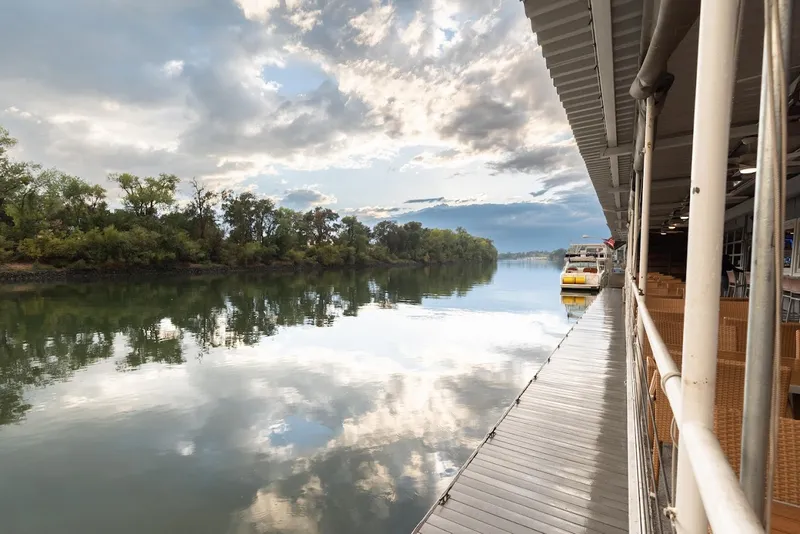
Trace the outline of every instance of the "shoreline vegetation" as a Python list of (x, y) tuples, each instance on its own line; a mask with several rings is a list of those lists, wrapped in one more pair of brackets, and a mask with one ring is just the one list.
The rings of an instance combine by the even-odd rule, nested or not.
[(188, 199), (177, 198), (181, 180), (175, 175), (162, 173), (155, 177), (141, 177), (126, 173), (110, 174), (108, 179), (121, 193), (121, 209), (110, 209), (105, 188), (71, 175), (30, 162), (12, 160), (8, 152), (17, 142), (0, 126), (0, 281), (42, 280), (153, 273), (203, 273), (251, 270), (298, 270), (328, 268), (442, 264), (458, 262), (496, 262), (498, 253), (490, 239), (472, 236), (461, 227), (456, 230), (424, 228), (418, 221), (401, 224), (385, 219), (371, 228), (352, 215), (342, 216), (331, 209), (318, 206), (305, 212), (277, 206), (272, 198), (257, 196), (250, 192), (217, 191), (195, 178), (188, 182)]
[(531, 259), (554, 262), (563, 262), (567, 251), (566, 249), (561, 248), (551, 251), (539, 251), (517, 252), (507, 252), (498, 254), (498, 260), (508, 260)]

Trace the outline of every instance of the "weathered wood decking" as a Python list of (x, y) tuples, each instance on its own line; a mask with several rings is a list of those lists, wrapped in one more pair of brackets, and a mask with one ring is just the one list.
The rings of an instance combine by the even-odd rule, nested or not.
[(413, 532), (425, 534), (464, 534), (593, 533), (616, 534), (628, 531), (628, 499), (626, 418), (625, 347), (622, 298), (620, 289), (606, 289), (598, 297), (552, 355), (548, 362), (462, 469), (447, 493)]

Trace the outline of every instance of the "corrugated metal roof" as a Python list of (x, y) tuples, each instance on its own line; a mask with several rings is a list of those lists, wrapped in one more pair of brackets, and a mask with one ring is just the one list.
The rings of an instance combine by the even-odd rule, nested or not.
[[(615, 127), (613, 132), (607, 132), (607, 118), (604, 110), (595, 38), (598, 29), (594, 28), (590, 2), (586, 0), (525, 0), (525, 9), (566, 114), (612, 233), (619, 238), (626, 234), (627, 191), (632, 167), (631, 155), (627, 154), (612, 158), (601, 157), (610, 140), (616, 139), (616, 146), (630, 145), (633, 141), (634, 129), (635, 103), (628, 94), (628, 88), (637, 74), (642, 10), (642, 0), (605, 0), (610, 12), (610, 30), (613, 55), (613, 82), (607, 85), (613, 92)], [(618, 168), (616, 185), (613, 165)]]
[[(647, 0), (524, 0), (526, 13), (538, 38), (542, 52), (610, 228), (615, 237), (623, 237), (626, 232), (628, 190), (632, 171), (631, 151), (634, 138), (635, 104), (628, 91), (638, 69), (643, 5)], [(658, 208), (651, 210), (651, 230), (657, 230), (673, 217), (673, 212), (683, 206), (688, 196), (691, 164), (698, 33), (696, 24), (670, 58), (668, 69), (676, 78), (657, 123), (652, 186), (657, 193)], [(730, 157), (740, 156), (744, 149), (742, 139), (756, 134), (759, 110), (763, 17), (761, 2), (745, 2), (739, 37), (737, 69), (733, 100)], [(800, 9), (793, 11), (790, 81), (800, 76)], [(609, 66), (609, 60), (613, 67), (613, 84), (605, 83), (606, 90), (613, 91), (613, 100), (616, 127), (610, 132), (607, 116), (611, 106), (604, 107), (601, 78), (602, 65)], [(800, 148), (800, 136), (790, 130), (789, 151)], [(742, 201), (741, 191), (728, 197), (728, 208)], [(621, 153), (617, 158), (601, 157), (608, 146), (621, 148), (606, 153)], [(732, 164), (728, 177), (729, 181), (742, 179), (736, 174), (737, 166)], [(620, 188), (615, 187), (613, 177), (616, 165)], [(592, 15), (592, 5), (598, 10), (610, 11), (610, 15), (599, 12)]]

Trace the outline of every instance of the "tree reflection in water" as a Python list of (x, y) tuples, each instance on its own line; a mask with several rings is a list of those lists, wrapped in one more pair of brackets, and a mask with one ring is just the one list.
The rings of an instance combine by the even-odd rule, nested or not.
[[(490, 283), (497, 266), (468, 264), (419, 269), (389, 269), (369, 271), (336, 271), (295, 274), (251, 274), (227, 276), (102, 282), (85, 284), (38, 285), (0, 287), (0, 425), (19, 422), (31, 407), (25, 400), (25, 389), (46, 387), (58, 381), (68, 380), (75, 372), (99, 361), (114, 358), (118, 371), (131, 372), (148, 363), (175, 365), (184, 363), (187, 357), (202, 358), (211, 348), (253, 345), (265, 336), (274, 336), (280, 328), (298, 325), (329, 326), (341, 317), (357, 316), (361, 307), (370, 305), (388, 309), (399, 303), (421, 304), (423, 298), (463, 295), (476, 285)], [(192, 354), (186, 354), (184, 340), (190, 335), (198, 349)], [(114, 343), (120, 335), (124, 342), (125, 354), (117, 353), (121, 343)]]

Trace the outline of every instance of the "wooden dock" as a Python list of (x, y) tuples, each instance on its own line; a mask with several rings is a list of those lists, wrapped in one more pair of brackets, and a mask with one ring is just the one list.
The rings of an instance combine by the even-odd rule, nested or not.
[(615, 534), (628, 532), (628, 477), (625, 345), (621, 289), (605, 289), (563, 340), (547, 362), (457, 474), (447, 491), (413, 532), (424, 534), (465, 534), (594, 533)]

